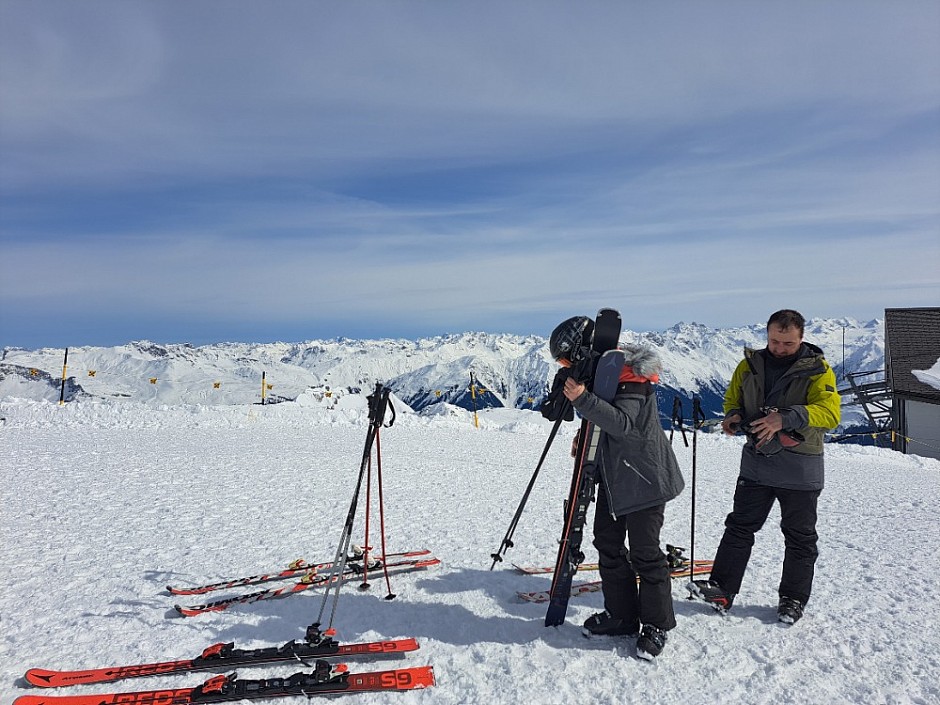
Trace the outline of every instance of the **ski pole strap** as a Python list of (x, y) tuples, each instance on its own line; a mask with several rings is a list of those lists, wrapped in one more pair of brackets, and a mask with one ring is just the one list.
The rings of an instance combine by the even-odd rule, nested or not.
[(670, 435), (669, 439), (671, 444), (673, 437), (674, 431), (677, 427), (681, 432), (684, 444), (687, 448), (689, 444), (683, 424), (683, 414), (682, 401), (678, 395), (674, 397), (671, 424)]

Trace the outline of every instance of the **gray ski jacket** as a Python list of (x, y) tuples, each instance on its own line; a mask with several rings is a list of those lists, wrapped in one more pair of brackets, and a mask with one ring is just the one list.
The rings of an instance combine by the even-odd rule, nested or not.
[(624, 345), (623, 349), (627, 357), (615, 398), (609, 404), (587, 390), (572, 403), (580, 415), (595, 424), (603, 431), (599, 450), (601, 479), (613, 515), (618, 517), (668, 502), (680, 494), (684, 487), (684, 482), (673, 450), (660, 423), (658, 405), (652, 384), (662, 370), (662, 363), (655, 351), (642, 346)]

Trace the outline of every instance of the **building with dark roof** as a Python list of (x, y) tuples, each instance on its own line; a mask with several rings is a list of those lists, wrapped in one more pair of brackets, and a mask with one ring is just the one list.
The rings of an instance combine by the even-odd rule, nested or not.
[(936, 370), (940, 361), (940, 307), (922, 308), (897, 308), (885, 309), (885, 359), (887, 380), (893, 397), (893, 427), (899, 432), (895, 437), (893, 447), (903, 452), (940, 459), (940, 384)]

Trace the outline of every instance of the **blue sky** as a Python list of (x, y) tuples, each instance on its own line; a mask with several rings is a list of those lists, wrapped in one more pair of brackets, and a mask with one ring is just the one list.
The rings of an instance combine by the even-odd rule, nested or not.
[(940, 5), (936, 2), (530, 2), (108, 1), (0, 0), (0, 346), (112, 345), (144, 338), (161, 342), (290, 341), (337, 337), (418, 337), (471, 330), (547, 334), (563, 317), (617, 307), (631, 330), (657, 330), (688, 320), (718, 327), (762, 322), (776, 308), (798, 308), (808, 317), (880, 318), (885, 307), (940, 306)]

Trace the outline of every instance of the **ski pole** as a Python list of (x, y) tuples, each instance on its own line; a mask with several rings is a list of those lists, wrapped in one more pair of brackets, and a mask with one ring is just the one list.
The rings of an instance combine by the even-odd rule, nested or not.
[(513, 546), (512, 537), (545, 459), (561, 424), (564, 420), (565, 413), (561, 413), (555, 421), (534, 472), (529, 482), (497, 552), (491, 554), (493, 561), (490, 570), (494, 568), (497, 562), (502, 562), (502, 555), (504, 551)]
[(685, 430), (683, 426), (683, 414), (682, 401), (678, 395), (674, 397), (669, 440), (671, 445), (673, 438), (674, 431), (677, 426), (682, 435), (683, 440), (685, 447), (689, 446)]
[[(376, 429), (374, 441), (376, 464), (376, 474), (378, 495), (382, 567), (388, 592), (385, 599), (390, 600), (397, 596), (392, 593), (386, 558), (387, 552), (384, 510), (384, 502), (381, 455), (380, 430)], [(370, 458), (368, 473), (366, 496), (365, 537), (363, 563), (363, 579), (359, 590), (367, 590), (371, 588), (368, 577), (370, 562), (371, 547), (369, 526), (370, 522), (372, 501), (371, 501), (372, 467)]]
[[(372, 447), (379, 428), (383, 425), (385, 413), (389, 405), (389, 389), (376, 382), (375, 392), (367, 397), (369, 404), (369, 425), (356, 486), (334, 559), (330, 576), (326, 583), (326, 588), (316, 622), (308, 628), (308, 633), (318, 633), (331, 592), (335, 590), (327, 633), (331, 630), (337, 609), (343, 575), (345, 571), (351, 537), (363, 479), (371, 463)], [(394, 421), (394, 409), (390, 424)]]
[(379, 513), (381, 544), (383, 560), (383, 569), (387, 590), (386, 600), (391, 600), (397, 596), (392, 592), (386, 557), (387, 553), (385, 523), (383, 485), (381, 460), (380, 437), (377, 431), (376, 436), (377, 480), (379, 499)]
[(469, 374), (471, 383), (470, 388), (473, 411), (474, 421), (474, 427), (479, 428), (476, 404), (476, 382), (472, 370)]
[[(370, 524), (372, 500), (371, 490), (372, 484), (372, 460), (370, 455), (369, 463), (367, 469), (366, 492), (366, 507), (364, 527), (363, 558), (363, 577), (360, 586), (360, 590), (367, 590), (371, 587), (368, 582), (368, 569), (370, 564), (372, 547), (370, 539)], [(380, 453), (379, 444), (379, 434), (377, 430), (374, 442), (378, 459)]]
[(699, 397), (693, 397), (693, 404), (692, 421), (693, 429), (692, 434), (693, 438), (692, 443), (692, 486), (691, 490), (690, 551), (689, 563), (690, 577), (694, 575), (695, 541), (695, 522), (697, 471), (697, 430), (705, 420)]
[(64, 358), (60, 392), (59, 405), (64, 405), (65, 389), (66, 388), (67, 372), (68, 348), (66, 348)]

